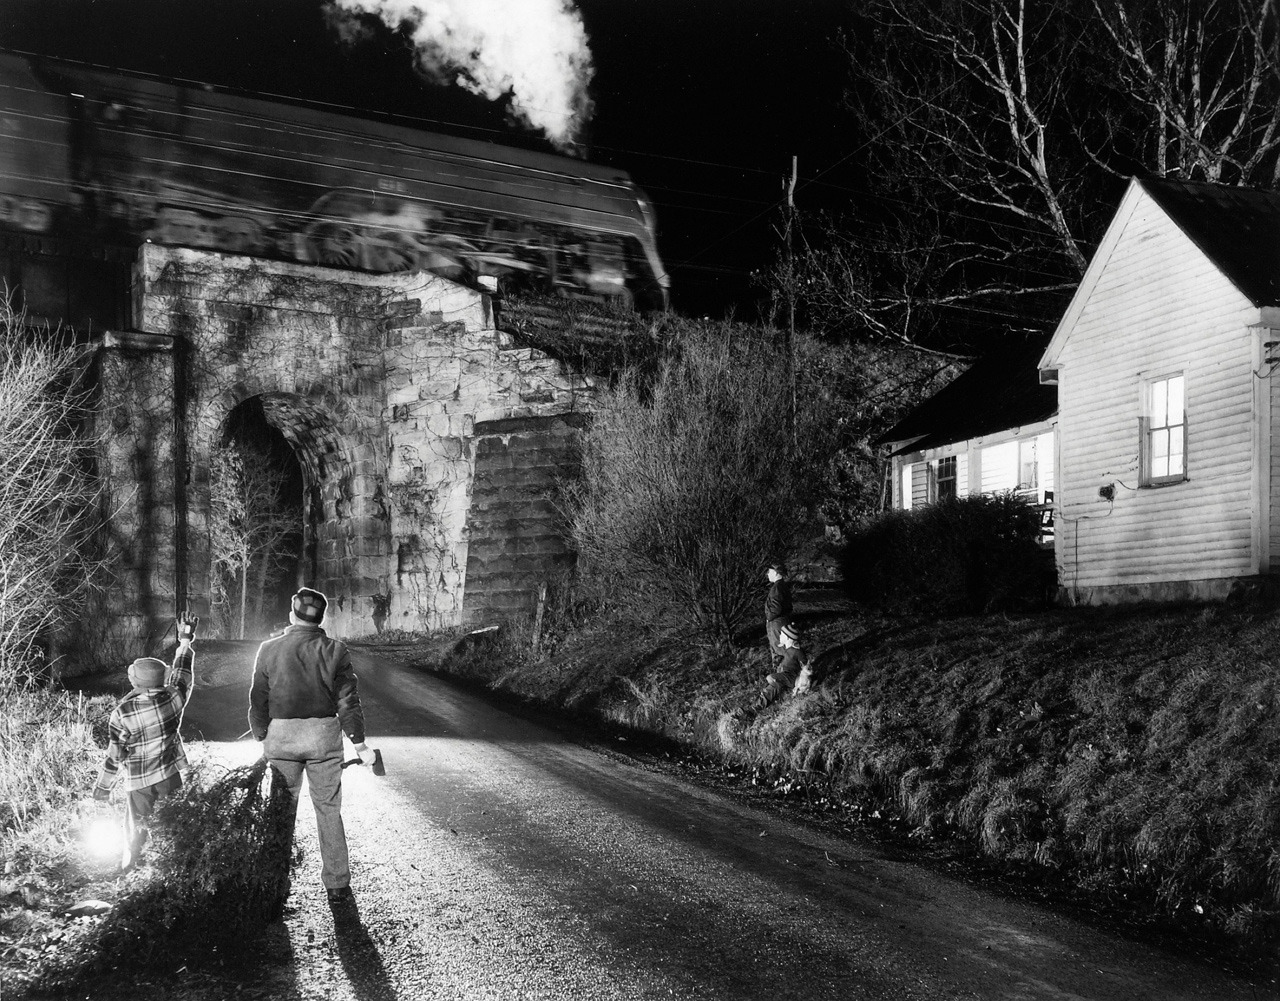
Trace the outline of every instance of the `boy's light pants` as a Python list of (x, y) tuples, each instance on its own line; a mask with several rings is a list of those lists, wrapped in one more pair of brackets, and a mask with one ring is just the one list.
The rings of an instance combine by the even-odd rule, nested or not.
[(337, 716), (325, 718), (277, 719), (271, 721), (263, 745), (264, 753), (270, 763), (280, 771), (295, 802), (295, 810), (305, 772), (316, 817), (322, 866), (322, 882), (327, 889), (346, 887), (350, 881), (348, 852), (341, 812), (342, 733)]

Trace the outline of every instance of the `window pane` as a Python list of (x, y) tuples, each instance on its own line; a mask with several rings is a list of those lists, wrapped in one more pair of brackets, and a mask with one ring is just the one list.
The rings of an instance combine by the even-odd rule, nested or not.
[(1020, 442), (1020, 456), (1018, 489), (1024, 490), (1033, 489), (1038, 487), (1036, 439)]
[(1161, 478), (1169, 475), (1169, 430), (1152, 430), (1151, 437), (1151, 478)]
[(1184, 427), (1180, 425), (1169, 429), (1169, 475), (1181, 475), (1184, 471)]
[(938, 460), (936, 471), (936, 487), (937, 499), (956, 497), (957, 462), (955, 456), (949, 456)]
[(1168, 405), (1168, 381), (1160, 381), (1151, 384), (1151, 412), (1150, 421), (1153, 428), (1167, 427)]
[(1180, 425), (1184, 423), (1183, 415), (1184, 411), (1184, 376), (1178, 376), (1167, 381), (1167, 404), (1168, 418), (1166, 422), (1169, 425)]
[(1019, 475), (1019, 456), (1017, 442), (1005, 442), (997, 445), (984, 447), (980, 454), (981, 471), (980, 490), (985, 493), (995, 493), (1016, 488)]

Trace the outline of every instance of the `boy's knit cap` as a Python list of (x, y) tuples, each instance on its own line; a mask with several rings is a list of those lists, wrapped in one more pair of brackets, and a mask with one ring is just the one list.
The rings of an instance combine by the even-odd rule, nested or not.
[(797, 626), (793, 623), (788, 623), (782, 627), (781, 634), (793, 643), (797, 643), (799, 639), (799, 631)]
[(163, 661), (150, 657), (145, 657), (134, 660), (130, 666), (129, 671), (135, 685), (140, 688), (154, 688), (163, 686), (167, 668)]
[(320, 591), (303, 587), (292, 597), (292, 611), (302, 621), (313, 624), (318, 624), (323, 620), (327, 606), (327, 599)]

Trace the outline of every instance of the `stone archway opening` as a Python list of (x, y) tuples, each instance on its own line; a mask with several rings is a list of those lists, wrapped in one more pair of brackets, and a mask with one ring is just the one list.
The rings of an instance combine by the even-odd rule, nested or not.
[[(277, 466), (288, 470), (281, 493), (290, 510), (287, 520), (291, 530), (286, 564), (289, 571), (277, 576), (274, 588), (267, 588), (264, 616), (254, 623), (263, 636), (287, 623), (289, 595), (301, 584), (318, 589), (330, 598), (324, 626), (334, 636), (351, 636), (374, 631), (377, 614), (385, 615), (390, 529), (383, 470), (373, 441), (359, 419), (332, 398), (269, 390), (240, 398), (215, 427), (210, 442), (249, 441), (269, 448)], [(211, 531), (210, 559), (211, 605), (219, 598)], [(216, 527), (213, 479), (210, 475), (210, 526)]]
[(210, 592), (213, 599), (213, 625), (219, 634), (231, 638), (261, 638), (287, 622), (290, 596), (299, 584), (304, 547), (304, 472), (294, 446), (268, 414), (264, 396), (253, 396), (236, 405), (223, 421), (217, 441), (224, 454), (222, 466), (214, 462), (214, 494), (222, 497), (221, 507), (215, 499), (211, 512), (214, 523)]

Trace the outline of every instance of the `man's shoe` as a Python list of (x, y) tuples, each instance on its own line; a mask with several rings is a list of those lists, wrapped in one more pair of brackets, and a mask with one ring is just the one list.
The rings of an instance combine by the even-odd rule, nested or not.
[(343, 902), (352, 899), (352, 892), (349, 886), (344, 886), (335, 888), (327, 888), (327, 894), (330, 904)]

